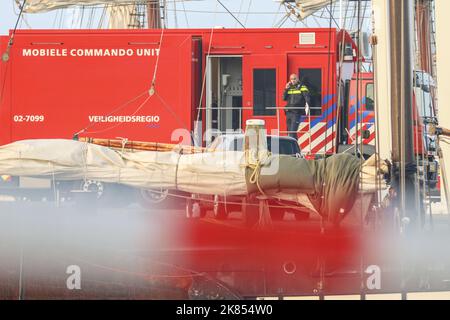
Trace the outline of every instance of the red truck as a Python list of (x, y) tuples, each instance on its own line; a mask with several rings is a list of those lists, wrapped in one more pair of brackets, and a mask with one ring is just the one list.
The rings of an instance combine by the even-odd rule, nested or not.
[[(369, 74), (363, 75), (363, 89), (357, 94), (355, 85), (360, 83), (354, 76), (357, 48), (348, 33), (334, 29), (186, 29), (152, 30), (18, 30), (14, 35), (13, 45), (8, 49), (9, 36), (0, 36), (0, 53), (10, 52), (0, 64), (1, 97), (0, 106), (0, 145), (26, 139), (72, 138), (80, 136), (112, 139), (123, 138), (129, 140), (208, 145), (218, 131), (241, 130), (247, 119), (256, 118), (264, 119), (270, 135), (286, 135), (283, 95), (283, 90), (290, 74), (297, 73), (308, 85), (312, 94), (311, 116), (304, 118), (299, 129), (299, 144), (303, 154), (310, 157), (330, 155), (340, 151), (360, 134), (367, 135), (363, 141), (369, 145), (375, 140), (373, 105), (373, 82)], [(143, 190), (138, 193), (143, 200), (153, 204), (164, 200), (169, 192), (165, 190)], [(101, 197), (108, 187), (95, 181), (79, 182), (81, 189), (95, 189)], [(0, 186), (25, 186), (17, 178), (5, 177)], [(364, 109), (362, 119), (356, 119), (356, 97)]]

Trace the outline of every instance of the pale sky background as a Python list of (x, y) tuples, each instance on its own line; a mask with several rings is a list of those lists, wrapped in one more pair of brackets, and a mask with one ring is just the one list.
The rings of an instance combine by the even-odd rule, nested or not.
[[(239, 28), (240, 26), (232, 16), (215, 0), (193, 0), (189, 1), (173, 0), (167, 0), (167, 19), (169, 28), (187, 28), (210, 28), (214, 26), (222, 26), (228, 28)], [(20, 22), (19, 28), (26, 29), (71, 28), (88, 27), (91, 20), (91, 28), (98, 28), (98, 23), (102, 10), (87, 7), (83, 10), (79, 7), (74, 7), (70, 9), (56, 10), (48, 13), (34, 14), (25, 14), (25, 19)], [(287, 10), (274, 0), (220, 0), (246, 27), (263, 27), (268, 28), (278, 26)], [(0, 34), (7, 34), (9, 30), (14, 28), (18, 14), (18, 8), (14, 0), (0, 0)], [(310, 27), (329, 27), (328, 11), (320, 11), (313, 17), (308, 18), (305, 22), (287, 20), (281, 27), (302, 27), (306, 25)], [(347, 28), (356, 30), (356, 23), (353, 13), (350, 9), (347, 13)], [(334, 16), (333, 27), (337, 27), (339, 21), (339, 6), (337, 6)], [(370, 2), (364, 16), (370, 17)], [(345, 9), (346, 0), (343, 5)], [(94, 18), (90, 19), (92, 13)], [(326, 14), (326, 19), (322, 18)]]

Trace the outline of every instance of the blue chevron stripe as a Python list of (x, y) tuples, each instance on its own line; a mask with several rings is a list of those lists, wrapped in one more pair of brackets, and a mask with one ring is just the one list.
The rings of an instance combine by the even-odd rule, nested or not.
[[(353, 119), (355, 120), (351, 121), (349, 125), (350, 129), (352, 129), (356, 126), (357, 120), (358, 119)], [(364, 119), (370, 115), (374, 113), (370, 111), (365, 111), (367, 112), (363, 112), (363, 119)], [(367, 123), (371, 123), (371, 124), (375, 123), (375, 118), (373, 114), (373, 117), (366, 122)]]
[(362, 106), (366, 104), (366, 97), (363, 97), (361, 101), (358, 104), (357, 108), (356, 109), (356, 105), (351, 105), (349, 115), (351, 115), (355, 114), (357, 109), (359, 110)]

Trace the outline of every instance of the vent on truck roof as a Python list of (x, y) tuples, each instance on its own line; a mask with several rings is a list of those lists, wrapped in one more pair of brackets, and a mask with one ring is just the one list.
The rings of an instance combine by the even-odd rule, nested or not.
[(299, 44), (302, 45), (315, 45), (316, 43), (316, 34), (312, 32), (308, 32), (310, 33), (299, 33)]

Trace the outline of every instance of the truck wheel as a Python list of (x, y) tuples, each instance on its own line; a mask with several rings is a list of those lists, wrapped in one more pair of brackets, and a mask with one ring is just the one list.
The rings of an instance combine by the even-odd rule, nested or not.
[[(76, 202), (85, 202), (87, 201), (91, 203), (95, 201), (97, 205), (104, 207), (112, 207), (121, 208), (126, 206), (132, 202), (130, 188), (119, 184), (104, 183), (96, 180), (87, 180), (85, 181), (79, 181), (74, 183), (72, 190), (68, 191), (74, 196)], [(91, 194), (88, 197), (87, 194)]]
[(218, 220), (226, 220), (228, 217), (227, 207), (226, 206), (223, 200), (225, 200), (223, 198), (217, 195), (215, 195), (214, 198), (213, 206), (213, 210), (214, 218)]
[(259, 202), (250, 200), (248, 198), (244, 198), (242, 201), (242, 212), (244, 223), (247, 227), (251, 228), (255, 226), (258, 223), (260, 219), (259, 210)]
[(167, 189), (139, 189), (138, 192), (138, 199), (141, 205), (147, 208), (157, 208), (161, 207), (166, 204), (167, 201), (169, 196), (169, 190)]
[(79, 189), (84, 192), (96, 193), (95, 194), (96, 200), (100, 200), (105, 194), (105, 187), (104, 183), (98, 181), (92, 180), (88, 180), (84, 181), (81, 181)]

